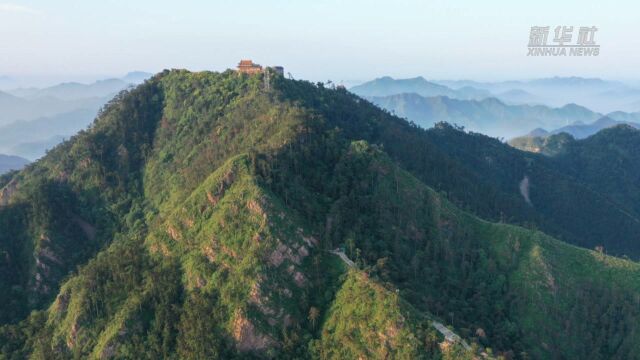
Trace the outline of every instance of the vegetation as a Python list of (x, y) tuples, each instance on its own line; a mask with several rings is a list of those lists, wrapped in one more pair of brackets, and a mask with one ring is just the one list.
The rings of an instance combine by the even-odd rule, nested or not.
[(563, 153), (568, 145), (574, 141), (574, 138), (570, 135), (566, 133), (561, 133), (548, 136), (526, 136), (515, 138), (509, 141), (510, 145), (518, 149), (529, 152), (540, 153), (547, 156), (554, 156)]
[[(640, 264), (566, 244), (538, 231), (505, 223), (526, 223), (572, 242), (600, 226), (618, 234), (598, 239), (638, 252), (631, 240), (636, 229), (620, 207), (541, 156), (527, 154), (485, 137), (466, 133), (443, 123), (429, 132), (385, 112), (342, 89), (274, 76), (269, 91), (260, 75), (164, 71), (137, 88), (119, 95), (102, 111), (92, 127), (69, 140), (21, 172), (0, 177), (3, 186), (0, 241), (0, 298), (0, 358), (304, 358), (405, 358), (444, 359), (473, 358), (481, 352), (505, 358), (629, 358), (639, 352)], [(471, 350), (446, 342), (431, 325), (437, 318), (473, 344)], [(532, 180), (531, 205), (522, 198), (517, 185), (526, 173)], [(328, 250), (342, 247), (357, 266), (351, 269)], [(561, 218), (561, 200), (578, 207), (575, 217)], [(582, 229), (571, 221), (592, 221), (597, 215), (604, 218)]]

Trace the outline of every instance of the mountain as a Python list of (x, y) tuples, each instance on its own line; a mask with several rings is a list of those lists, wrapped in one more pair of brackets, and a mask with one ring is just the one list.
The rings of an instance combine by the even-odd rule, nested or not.
[(512, 89), (507, 91), (496, 93), (495, 97), (504, 102), (510, 104), (531, 104), (529, 105), (537, 104), (541, 104), (541, 99), (534, 95), (526, 91), (519, 89)]
[(433, 126), (437, 122), (444, 121), (457, 124), (470, 130), (493, 136), (513, 137), (524, 129), (533, 127), (554, 128), (578, 121), (591, 122), (603, 116), (571, 103), (560, 108), (551, 108), (540, 105), (508, 105), (495, 98), (488, 98), (481, 100), (462, 100), (445, 97), (424, 97), (417, 94), (401, 94), (388, 96), (368, 98), (375, 104), (415, 123), (426, 128)]
[(0, 126), (7, 125), (19, 121), (28, 121), (44, 117), (51, 117), (81, 109), (91, 109), (95, 112), (111, 98), (88, 98), (72, 100), (62, 100), (51, 97), (42, 97), (27, 99), (18, 97), (4, 93), (0, 93)]
[(26, 159), (15, 156), (11, 156), (0, 154), (0, 175), (1, 175), (12, 170), (20, 170), (30, 162)]
[[(0, 151), (22, 156), (34, 160), (42, 156), (46, 150), (58, 144), (54, 140), (68, 137), (85, 128), (91, 123), (99, 109), (116, 94), (130, 86), (129, 82), (117, 79), (111, 79), (96, 82), (91, 84), (65, 83), (42, 89), (33, 88), (12, 90), (12, 94), (0, 93)], [(147, 74), (139, 72), (127, 74), (130, 81), (141, 80)]]
[(541, 143), (547, 137), (551, 135), (565, 133), (576, 139), (583, 139), (593, 135), (602, 130), (620, 125), (626, 125), (635, 128), (640, 128), (640, 117), (638, 113), (613, 112), (599, 119), (592, 123), (586, 124), (580, 121), (573, 124), (558, 128), (549, 132), (543, 129), (539, 128), (523, 136), (514, 138), (509, 142), (517, 148), (521, 148), (520, 144), (526, 144), (531, 139), (535, 142)]
[(28, 121), (19, 121), (0, 127), (0, 151), (7, 152), (28, 158), (34, 160), (44, 155), (45, 150), (53, 148), (56, 145), (64, 138), (68, 138), (90, 125), (98, 110), (94, 109), (79, 109), (70, 112), (47, 117), (40, 118)]
[(72, 100), (111, 97), (130, 86), (129, 83), (119, 79), (109, 79), (97, 81), (91, 84), (85, 84), (74, 82), (64, 83), (41, 89), (37, 88), (17, 89), (10, 91), (13, 95), (24, 98), (55, 98), (61, 100)]
[(528, 82), (529, 85), (536, 86), (547, 86), (570, 87), (578, 87), (582, 88), (589, 87), (594, 87), (599, 88), (603, 86), (607, 86), (612, 87), (618, 85), (612, 82), (608, 82), (598, 78), (585, 78), (573, 76), (569, 77), (560, 77), (556, 76), (549, 78), (535, 79)]
[(440, 96), (446, 96), (451, 98), (470, 99), (480, 99), (492, 96), (489, 92), (476, 89), (470, 86), (462, 87), (456, 90), (451, 89), (445, 86), (430, 82), (422, 77), (418, 77), (409, 79), (394, 79), (390, 77), (382, 77), (351, 88), (350, 91), (358, 95), (365, 97), (372, 97), (385, 96), (408, 93), (414, 93), (425, 97)]
[(581, 89), (581, 91), (592, 90), (602, 91), (605, 89), (611, 89), (618, 88), (625, 85), (619, 82), (605, 80), (598, 78), (586, 78), (573, 76), (567, 77), (556, 76), (554, 77), (533, 79), (527, 80), (515, 80), (492, 82), (487, 82), (468, 80), (438, 80), (433, 82), (456, 89), (461, 87), (470, 86), (475, 88), (484, 89), (494, 92), (518, 89), (553, 89), (562, 88)]
[(561, 132), (557, 134), (552, 134), (540, 129), (541, 131), (534, 131), (528, 135), (527, 135), (509, 140), (509, 144), (515, 148), (528, 152), (539, 153), (549, 156), (555, 156), (565, 151), (567, 144), (572, 142), (576, 139), (567, 132)]
[(549, 135), (550, 133), (547, 131), (541, 128), (537, 128), (533, 130), (526, 135), (524, 136), (531, 137), (544, 137)]
[[(604, 129), (614, 127), (618, 125), (627, 125), (633, 127), (640, 128), (640, 123), (615, 120), (608, 115), (590, 124), (578, 123), (560, 128), (552, 131), (552, 134), (557, 134), (562, 132), (567, 133), (578, 139), (583, 139), (595, 134)], [(631, 116), (622, 116), (619, 118), (628, 118)]]
[(38, 137), (39, 140), (32, 140), (18, 143), (10, 147), (8, 152), (12, 154), (17, 154), (25, 158), (32, 160), (36, 160), (42, 157), (49, 151), (69, 137), (70, 136), (58, 135), (54, 135), (54, 136), (43, 138)]
[(640, 123), (640, 112), (628, 113), (617, 111), (618, 112), (614, 112), (607, 114), (607, 117), (614, 120), (618, 121), (620, 123), (625, 123), (628, 125), (634, 126), (634, 123)]
[[(631, 358), (640, 351), (640, 264), (562, 242), (536, 229), (563, 235), (574, 244), (594, 236), (608, 249), (637, 249), (638, 225), (606, 196), (565, 172), (547, 157), (522, 152), (491, 138), (441, 124), (427, 131), (389, 114), (345, 90), (274, 76), (265, 91), (263, 75), (241, 76), (234, 72), (198, 73), (166, 71), (112, 101), (88, 130), (82, 131), (21, 172), (1, 177), (0, 248), (4, 255), (0, 263), (0, 350), (6, 358), (261, 358), (474, 359), (482, 352), (513, 358)], [(442, 321), (474, 346), (467, 348), (453, 336)], [(507, 223), (527, 222), (528, 229)]]
[(638, 127), (634, 127), (624, 124), (620, 124), (613, 127), (607, 128), (583, 140), (574, 141), (565, 146), (565, 150), (557, 156), (556, 160), (571, 173), (574, 177), (581, 178), (609, 195), (617, 203), (636, 213), (640, 212), (640, 196), (636, 191), (637, 185), (640, 180), (640, 160), (637, 156), (640, 150), (640, 131)]
[(635, 84), (629, 85), (620, 82), (604, 80), (596, 78), (566, 77), (554, 77), (524, 81), (482, 82), (463, 80), (454, 81), (442, 80), (435, 83), (455, 89), (465, 86), (469, 86), (491, 92), (495, 96), (508, 103), (519, 104), (525, 103), (532, 104), (541, 104), (553, 107), (560, 107), (569, 103), (574, 103), (601, 113), (607, 113), (617, 111), (636, 112), (640, 110), (640, 91)]
[(640, 149), (640, 130), (625, 123), (606, 128), (586, 138), (578, 140), (565, 132), (544, 137), (535, 137), (515, 139), (509, 143), (513, 146), (526, 151), (539, 152), (552, 157), (553, 161), (574, 177), (582, 179), (593, 187), (606, 194), (615, 202), (632, 213), (636, 214), (640, 213), (640, 196), (637, 192), (637, 185), (640, 178), (640, 163), (636, 155)]

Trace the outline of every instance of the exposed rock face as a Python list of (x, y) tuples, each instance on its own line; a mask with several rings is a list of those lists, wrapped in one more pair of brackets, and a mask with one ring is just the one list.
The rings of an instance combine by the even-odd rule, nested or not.
[(167, 233), (172, 239), (176, 241), (180, 241), (181, 239), (181, 235), (179, 231), (174, 227), (172, 226), (168, 226), (166, 232), (167, 230)]
[(275, 267), (279, 266), (286, 260), (290, 261), (297, 265), (299, 265), (303, 259), (309, 255), (309, 252), (307, 248), (303, 246), (295, 247), (293, 249), (283, 243), (279, 243), (277, 247), (269, 256), (268, 260), (271, 265)]
[(70, 330), (70, 332), (67, 338), (67, 340), (66, 344), (69, 349), (73, 349), (75, 346), (77, 339), (77, 338), (79, 327), (77, 322), (74, 322)]
[[(31, 290), (38, 294), (44, 295), (49, 294), (52, 289), (49, 285), (59, 269), (64, 266), (64, 262), (54, 251), (51, 246), (51, 240), (45, 234), (41, 234), (39, 242), (41, 247), (34, 253), (35, 263), (35, 273), (32, 282)], [(35, 298), (30, 300), (35, 301)]]
[(214, 195), (209, 191), (207, 191), (206, 194), (209, 202), (212, 206), (216, 206), (220, 199), (220, 196), (216, 195)]
[(233, 323), (233, 328), (232, 335), (236, 343), (236, 347), (238, 351), (243, 352), (258, 351), (263, 350), (275, 344), (274, 340), (270, 336), (260, 333), (249, 319), (242, 312), (237, 311)]

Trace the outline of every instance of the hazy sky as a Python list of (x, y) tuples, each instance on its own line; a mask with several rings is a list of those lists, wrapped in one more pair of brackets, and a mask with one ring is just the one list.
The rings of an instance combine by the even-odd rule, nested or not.
[[(158, 71), (164, 68), (177, 68), (221, 70), (234, 66), (240, 58), (250, 58), (259, 63), (282, 65), (296, 77), (317, 80), (362, 80), (384, 75), (399, 77), (424, 76), (431, 79), (462, 79), (493, 80), (573, 75), (617, 79), (640, 79), (639, 5), (637, 1), (534, 0), (526, 1), (355, 0), (351, 1), (297, 0), (185, 1), (141, 0), (0, 0), (0, 75), (19, 77), (31, 76), (82, 77), (120, 75), (132, 70)], [(599, 57), (526, 57), (530, 27), (537, 25), (598, 26), (595, 41), (602, 46)]]

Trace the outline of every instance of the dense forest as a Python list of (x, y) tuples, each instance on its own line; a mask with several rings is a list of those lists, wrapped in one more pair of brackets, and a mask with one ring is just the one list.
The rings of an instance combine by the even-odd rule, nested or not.
[[(0, 358), (323, 358), (469, 359), (480, 356), (514, 359), (630, 359), (640, 352), (640, 264), (604, 253), (640, 257), (640, 227), (634, 209), (596, 186), (600, 176), (588, 176), (547, 157), (516, 150), (499, 141), (443, 123), (430, 130), (421, 129), (342, 89), (272, 76), (268, 88), (262, 76), (175, 70), (161, 73), (134, 89), (121, 93), (102, 110), (92, 126), (49, 152), (42, 160), (0, 178), (0, 268)], [(472, 346), (446, 343), (432, 322), (446, 323)], [(330, 251), (340, 247), (355, 264), (352, 268)]]
[[(568, 134), (562, 133), (545, 137), (523, 137), (510, 144), (514, 147), (528, 151), (537, 151), (550, 157), (549, 161), (557, 164), (561, 168), (575, 178), (580, 179), (597, 191), (607, 195), (619, 206), (627, 210), (636, 217), (640, 212), (640, 194), (637, 190), (640, 179), (640, 160), (637, 155), (640, 151), (640, 130), (630, 125), (622, 124), (604, 129), (588, 138), (577, 140)], [(527, 146), (531, 144), (537, 144), (537, 146)]]

